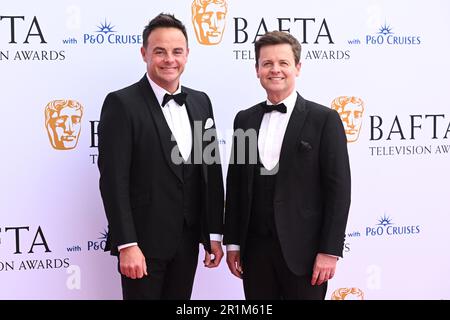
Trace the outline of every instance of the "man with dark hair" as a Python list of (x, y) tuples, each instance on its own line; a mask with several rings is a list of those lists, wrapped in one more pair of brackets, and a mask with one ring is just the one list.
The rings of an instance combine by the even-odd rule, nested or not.
[[(338, 256), (342, 256), (350, 199), (350, 172), (345, 133), (339, 115), (336, 111), (304, 99), (295, 90), (295, 81), (300, 71), (300, 57), (301, 47), (298, 41), (288, 33), (274, 31), (264, 35), (255, 42), (256, 72), (262, 86), (266, 90), (267, 100), (237, 114), (234, 121), (234, 131), (232, 153), (227, 177), (224, 244), (227, 244), (227, 263), (231, 272), (243, 280), (246, 299), (325, 299), (327, 282), (334, 275)], [(255, 132), (255, 143), (239, 141), (237, 132)], [(245, 155), (237, 149), (237, 145), (244, 145)], [(247, 159), (257, 159), (253, 163)]]
[[(198, 157), (211, 142), (218, 153), (217, 140), (211, 103), (209, 98), (205, 93), (181, 86), (180, 81), (189, 53), (186, 30), (183, 24), (171, 14), (159, 14), (144, 28), (141, 53), (148, 70), (141, 80), (130, 86), (108, 94), (103, 105), (98, 129), (100, 188), (109, 227), (106, 249), (114, 255), (118, 255), (124, 299), (190, 299), (198, 258), (199, 242), (203, 243), (205, 250), (205, 266), (211, 268), (218, 266), (222, 257), (221, 237), (223, 225), (223, 183), (220, 163), (212, 163)], [(202, 141), (203, 136), (212, 137), (211, 141)]]

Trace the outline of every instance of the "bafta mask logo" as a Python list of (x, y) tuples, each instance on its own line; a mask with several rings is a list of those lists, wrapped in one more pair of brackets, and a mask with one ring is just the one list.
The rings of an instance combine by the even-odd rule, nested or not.
[(362, 290), (358, 288), (352, 287), (354, 288), (340, 288), (334, 291), (331, 297), (331, 300), (364, 300), (364, 294)]
[(194, 0), (192, 4), (192, 20), (197, 40), (200, 44), (207, 45), (216, 45), (220, 43), (225, 29), (227, 9), (227, 4), (225, 0)]
[(83, 113), (83, 108), (81, 104), (74, 100), (55, 100), (48, 103), (45, 108), (45, 125), (49, 138), (50, 142), (54, 149), (61, 150), (67, 150), (74, 149), (77, 145), (81, 129), (81, 120)]
[(363, 118), (362, 118), (364, 110), (364, 104), (363, 100), (357, 97), (351, 96), (341, 96), (334, 99), (331, 104), (332, 108), (338, 112), (340, 116), (343, 123), (347, 139), (347, 142), (354, 142), (358, 140)]

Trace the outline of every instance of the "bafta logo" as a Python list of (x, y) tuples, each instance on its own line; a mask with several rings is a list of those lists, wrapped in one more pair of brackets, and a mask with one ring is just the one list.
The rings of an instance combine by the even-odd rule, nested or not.
[(362, 290), (358, 288), (352, 287), (354, 288), (340, 288), (334, 291), (331, 297), (331, 300), (364, 300), (364, 294)]
[(48, 103), (45, 108), (45, 125), (51, 145), (54, 149), (61, 150), (67, 150), (74, 149), (77, 145), (81, 129), (81, 120), (83, 113), (83, 108), (81, 104), (74, 100), (55, 100)]
[(347, 142), (354, 142), (358, 140), (363, 118), (362, 118), (364, 110), (364, 104), (363, 100), (357, 97), (351, 96), (341, 96), (336, 98), (332, 102), (331, 107), (338, 112), (340, 116), (343, 123), (347, 139)]
[(197, 40), (200, 44), (207, 45), (218, 45), (221, 41), (225, 27), (227, 10), (227, 4), (225, 0), (194, 0), (192, 4), (192, 20)]

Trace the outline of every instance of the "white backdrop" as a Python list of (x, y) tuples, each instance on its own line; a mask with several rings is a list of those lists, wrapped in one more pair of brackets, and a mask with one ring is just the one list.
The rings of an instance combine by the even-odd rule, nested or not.
[[(297, 89), (303, 97), (331, 107), (332, 100), (340, 96), (354, 96), (362, 99), (365, 105), (359, 139), (349, 144), (352, 174), (352, 202), (343, 259), (338, 262), (337, 275), (330, 281), (327, 299), (333, 294), (344, 298), (346, 288), (363, 293), (365, 299), (450, 299), (450, 279), (446, 275), (450, 267), (449, 205), (450, 115), (448, 97), (450, 4), (447, 0), (345, 1), (320, 0), (316, 1), (269, 0), (247, 1), (229, 0), (223, 39), (218, 45), (206, 46), (197, 41), (191, 19), (191, 0), (140, 1), (134, 0), (117, 3), (109, 1), (16, 1), (2, 1), (0, 8), (0, 151), (0, 299), (121, 299), (121, 293), (115, 258), (103, 252), (106, 221), (98, 189), (96, 126), (103, 100), (107, 93), (135, 82), (145, 73), (145, 66), (139, 54), (141, 31), (149, 20), (161, 12), (173, 13), (187, 25), (191, 54), (182, 81), (185, 85), (207, 92), (212, 100), (218, 128), (221, 135), (222, 158), (227, 163), (232, 122), (238, 110), (249, 107), (266, 98), (255, 75), (252, 42), (258, 33), (279, 28), (279, 22), (303, 43), (301, 74), (297, 82)], [(45, 106), (51, 101), (60, 99), (77, 100), (83, 107), (80, 135), (76, 149), (58, 150), (52, 147), (45, 126)], [(243, 299), (242, 283), (229, 273), (224, 262), (216, 271), (203, 268), (201, 255), (192, 299)], [(108, 43), (108, 39), (120, 39), (125, 43)], [(359, 298), (350, 294), (346, 298)]]

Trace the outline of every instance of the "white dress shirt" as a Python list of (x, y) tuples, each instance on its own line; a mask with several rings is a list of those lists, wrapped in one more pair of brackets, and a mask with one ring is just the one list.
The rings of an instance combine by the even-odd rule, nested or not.
[[(288, 123), (296, 102), (297, 96), (297, 92), (294, 90), (287, 98), (280, 102), (286, 106), (288, 112), (284, 113), (276, 111), (265, 113), (262, 119), (258, 137), (258, 151), (261, 162), (265, 169), (270, 171), (277, 165), (279, 161), (282, 144)], [(267, 105), (274, 105), (271, 101), (267, 99)]]
[[(192, 147), (192, 131), (190, 122), (186, 107), (183, 103), (182, 107), (176, 103), (174, 99), (172, 99), (162, 108), (162, 104), (165, 94), (171, 94), (153, 82), (147, 74), (147, 77), (158, 101), (167, 123), (178, 146), (181, 155), (186, 162), (190, 155)], [(173, 94), (181, 93), (181, 84), (178, 88)]]

